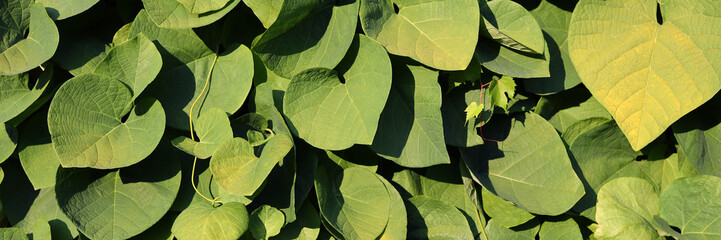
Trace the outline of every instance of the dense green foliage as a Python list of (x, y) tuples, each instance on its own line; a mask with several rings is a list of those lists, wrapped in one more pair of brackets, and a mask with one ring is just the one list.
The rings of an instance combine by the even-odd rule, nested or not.
[(548, 240), (569, 239), (690, 240), (721, 239), (721, 24), (721, 2), (717, 0), (41, 0), (0, 0), (0, 239), (211, 239), (313, 239), (384, 240), (411, 239)]

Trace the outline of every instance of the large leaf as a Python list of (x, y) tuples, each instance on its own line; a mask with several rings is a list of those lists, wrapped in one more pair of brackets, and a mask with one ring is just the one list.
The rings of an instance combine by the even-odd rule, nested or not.
[(235, 138), (225, 141), (217, 147), (210, 162), (210, 167), (215, 179), (221, 188), (233, 194), (247, 196), (251, 196), (260, 187), (276, 164), (290, 151), (293, 146), (292, 140), (286, 134), (279, 134), (274, 136), (263, 146), (259, 157), (247, 140), (240, 138)]
[(228, 4), (232, 0), (176, 0), (179, 2), (192, 14), (201, 14), (213, 11), (216, 11), (221, 9)]
[(87, 10), (100, 1), (98, 0), (36, 0), (37, 3), (42, 3), (45, 7), (48, 12), (48, 15), (54, 20), (60, 20), (68, 18), (83, 12)]
[(246, 208), (243, 204), (235, 202), (226, 203), (218, 207), (211, 206), (208, 202), (200, 201), (192, 204), (180, 214), (174, 223), (172, 229), (174, 236), (181, 240), (206, 239), (230, 240), (239, 239), (248, 228), (249, 218)]
[[(479, 3), (475, 0), (456, 0), (452, 1), (432, 0), (427, 1), (409, 0), (362, 0), (360, 15), (361, 24), (365, 33), (376, 40), (387, 49), (389, 53), (409, 57), (431, 67), (442, 70), (463, 70), (468, 66), (473, 56), (473, 49), (478, 39), (480, 19)], [(394, 12), (394, 6), (398, 7), (398, 13)]]
[(718, 110), (721, 106), (721, 95), (716, 97), (688, 115), (682, 118), (674, 124), (672, 128), (676, 139), (679, 144), (680, 149), (695, 166), (700, 173), (721, 177), (721, 114)]
[(541, 117), (533, 113), (517, 114), (513, 119), (506, 117), (497, 117), (488, 127), (486, 133), (489, 138), (503, 141), (499, 143), (489, 143), (473, 148), (461, 149), (461, 155), (472, 174), (474, 179), (495, 195), (512, 202), (521, 208), (533, 213), (549, 215), (558, 215), (570, 209), (584, 194), (583, 185), (573, 169), (564, 144), (552, 126)]
[[(136, 107), (132, 106), (132, 95), (129, 88), (119, 81), (115, 80), (103, 75), (91, 74), (85, 74), (71, 79), (60, 87), (51, 104), (48, 114), (48, 125), (53, 145), (62, 165), (66, 167), (89, 167), (107, 169), (129, 166), (140, 161), (149, 155), (157, 145), (164, 131), (165, 119), (163, 108), (157, 100), (149, 98), (145, 98), (138, 101)], [(126, 121), (122, 119), (130, 113)]]
[(420, 178), (420, 185), (422, 195), (447, 203), (457, 208), (463, 214), (467, 221), (473, 235), (476, 236), (480, 234), (483, 226), (478, 210), (467, 193), (456, 164), (445, 164), (427, 168), (425, 172)]
[(338, 174), (320, 165), (315, 177), (315, 187), (318, 199), (318, 204), (323, 218), (346, 239), (374, 239), (383, 233), (388, 221), (391, 207), (389, 193), (384, 184), (375, 174), (362, 168), (355, 167), (344, 170)]
[(721, 234), (721, 221), (718, 220), (721, 215), (721, 179), (717, 177), (701, 175), (702, 176), (691, 177), (679, 179), (670, 184), (661, 194), (659, 202), (659, 209), (660, 215), (663, 219), (667, 220), (670, 225), (675, 226), (681, 229), (682, 239), (718, 239)]
[(159, 27), (170, 28), (194, 28), (204, 26), (212, 23), (223, 17), (242, 1), (240, 0), (230, 0), (219, 9), (217, 10), (205, 13), (195, 13), (185, 7), (182, 2), (193, 2), (189, 0), (143, 0), (144, 9), (146, 9), (149, 16)]
[(304, 70), (317, 67), (332, 68), (339, 63), (348, 49), (353, 39), (357, 19), (359, 0), (343, 0), (337, 2), (333, 1), (321, 3), (317, 3), (316, 9), (301, 21), (291, 27), (282, 22), (276, 21), (253, 45), (253, 49), (264, 62), (266, 66), (281, 77), (290, 78)]
[[(179, 162), (175, 159), (169, 158), (167, 151), (157, 151), (146, 160), (132, 167), (111, 171), (88, 169), (61, 169), (58, 174), (58, 182), (55, 190), (60, 207), (84, 235), (94, 239), (125, 239), (140, 233), (149, 228), (167, 212), (174, 200), (179, 188), (181, 179)], [(171, 148), (167, 146), (161, 149)]]
[(0, 228), (0, 238), (10, 240), (28, 240), (28, 238), (24, 231), (21, 230), (17, 228), (11, 227), (7, 228)]
[(519, 4), (510, 0), (498, 0), (491, 1), (486, 4), (481, 4), (481, 12), (489, 35), (496, 41), (509, 48), (525, 52), (543, 54), (545, 46), (544, 36), (538, 23), (528, 11)]
[(516, 229), (510, 229), (503, 226), (498, 223), (493, 219), (491, 219), (486, 227), (486, 232), (489, 240), (490, 239), (519, 240), (532, 240), (536, 239), (536, 236), (539, 231), (539, 225), (537, 221), (533, 221)]
[[(0, 26), (7, 28), (0, 33), (11, 35), (16, 37), (15, 41), (7, 42), (7, 36), (2, 37), (3, 43), (0, 47), (0, 75), (12, 75), (28, 71), (40, 65), (51, 58), (56, 51), (59, 41), (59, 34), (57, 28), (41, 3), (36, 3), (28, 6), (24, 6), (26, 1), (13, 0), (0, 4), (0, 14), (6, 16), (10, 15), (9, 18), (4, 17), (0, 18)], [(13, 15), (18, 13), (29, 14), (29, 18), (24, 18), (16, 19)], [(27, 28), (30, 28), (26, 38), (21, 40)], [(12, 24), (6, 21), (14, 21)]]
[(659, 236), (652, 224), (654, 215), (658, 215), (659, 207), (659, 198), (652, 185), (645, 180), (637, 178), (630, 178), (627, 177), (614, 179), (603, 185), (598, 193), (598, 201), (596, 215), (596, 220), (599, 226), (594, 235), (596, 239), (615, 239), (619, 240), (630, 239), (655, 239)]
[[(357, 35), (351, 46), (347, 55), (337, 68), (337, 72), (333, 70), (321, 68), (309, 69), (294, 76), (289, 84), (284, 98), (283, 107), (286, 117), (290, 119), (291, 129), (297, 132), (299, 136), (315, 147), (331, 150), (340, 150), (348, 148), (355, 144), (371, 145), (376, 132), (380, 116), (391, 88), (391, 64), (383, 47), (371, 39), (363, 35)], [(345, 82), (339, 81), (341, 75)]]
[(34, 85), (32, 85), (32, 81), (27, 73), (8, 76), (0, 75), (0, 106), (4, 106), (0, 111), (0, 122), (7, 122), (14, 118), (33, 106), (34, 103), (40, 102), (44, 95), (47, 96), (50, 94), (43, 94), (50, 92), (51, 87), (47, 87), (53, 84), (53, 68), (48, 68), (34, 81)]
[(382, 181), (389, 194), (390, 206), (392, 206), (389, 211), (388, 223), (384, 231), (378, 239), (381, 240), (402, 239), (406, 237), (407, 233), (407, 212), (401, 195), (390, 182), (381, 176), (378, 176), (378, 179)]
[(473, 239), (474, 236), (465, 218), (461, 212), (453, 206), (446, 203), (423, 196), (418, 196), (410, 198), (406, 202), (406, 208), (408, 212), (408, 239)]
[(290, 223), (281, 229), (281, 232), (276, 236), (270, 239), (279, 239), (277, 240), (286, 239), (309, 240), (317, 240), (320, 232), (320, 217), (318, 212), (309, 201), (305, 201), (298, 209), (296, 221)]
[(479, 60), (483, 66), (497, 73), (512, 77), (527, 78), (544, 78), (550, 76), (549, 66), (550, 62), (550, 57), (549, 50), (544, 50), (544, 54), (523, 52), (511, 49), (489, 39), (480, 38), (475, 50)]
[(442, 93), (437, 81), (438, 72), (429, 69), (415, 64), (408, 64), (398, 58), (392, 61), (394, 78), (389, 96), (380, 118), (377, 131), (371, 149), (381, 156), (391, 160), (402, 166), (409, 167), (425, 167), (450, 162), (444, 141), (442, 118), (440, 109), (442, 102)]
[[(611, 0), (607, 1), (593, 0), (581, 0), (575, 9), (569, 29), (568, 43), (571, 58), (584, 84), (614, 117), (635, 150), (643, 148), (656, 138), (678, 119), (707, 101), (721, 89), (721, 52), (716, 49), (721, 38), (721, 33), (708, 30), (721, 28), (721, 18), (713, 13), (721, 11), (721, 6), (712, 0), (693, 1), (683, 0), (660, 0), (658, 5), (656, 0)], [(657, 22), (657, 13), (663, 17), (662, 25)]]

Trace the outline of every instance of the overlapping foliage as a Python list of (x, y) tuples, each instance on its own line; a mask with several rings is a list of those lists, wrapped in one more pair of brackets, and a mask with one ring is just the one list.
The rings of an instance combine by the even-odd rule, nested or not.
[(478, 239), (719, 239), (721, 232), (721, 70), (721, 2), (711, 0), (105, 0), (0, 0), (0, 235), (0, 239)]

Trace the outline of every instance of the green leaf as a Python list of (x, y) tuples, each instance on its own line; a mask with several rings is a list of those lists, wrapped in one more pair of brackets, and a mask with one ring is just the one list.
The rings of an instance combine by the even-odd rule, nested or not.
[(38, 189), (55, 186), (56, 182), (56, 175), (61, 163), (52, 145), (51, 137), (48, 131), (47, 116), (47, 111), (42, 111), (35, 114), (25, 121), (20, 133), (18, 157), (25, 173), (35, 189)]
[(394, 78), (389, 96), (380, 118), (377, 131), (371, 149), (381, 156), (405, 167), (426, 167), (450, 162), (444, 141), (442, 118), (440, 110), (442, 102), (442, 92), (437, 82), (438, 72), (429, 69), (412, 63), (408, 64), (399, 59), (392, 61)]
[(255, 239), (267, 239), (280, 233), (281, 229), (285, 222), (285, 216), (281, 211), (277, 209), (267, 205), (263, 205), (252, 212), (250, 216), (249, 229)]
[(578, 87), (554, 95), (543, 97), (538, 102), (535, 112), (546, 119), (560, 132), (565, 133), (567, 128), (578, 121), (591, 118), (605, 118), (610, 120), (611, 116), (605, 108), (583, 87)]
[(515, 206), (511, 203), (495, 195), (484, 188), (481, 190), (483, 202), (482, 200), (483, 209), (496, 223), (507, 228), (511, 228), (527, 222), (534, 218), (534, 215), (522, 209)]
[[(293, 77), (289, 85), (283, 100), (283, 107), (286, 117), (290, 119), (291, 130), (298, 133), (298, 136), (317, 148), (332, 150), (339, 150), (346, 149), (355, 144), (371, 145), (376, 132), (380, 116), (391, 88), (391, 63), (382, 46), (364, 35), (357, 35), (346, 56), (337, 68), (337, 71), (323, 68), (315, 68), (301, 72)], [(341, 75), (345, 82), (339, 81)]]
[(181, 130), (189, 130), (188, 114), (193, 103), (202, 92), (209, 73), (210, 80), (201, 100), (196, 103), (193, 114), (193, 119), (197, 119), (203, 109), (218, 108), (230, 114), (234, 113), (243, 105), (252, 84), (253, 69), (252, 64), (252, 54), (246, 46), (240, 46), (235, 49), (222, 55), (210, 54), (187, 63), (161, 72), (150, 87), (151, 95), (156, 96), (167, 110), (168, 125)]
[(517, 114), (513, 119), (507, 117), (497, 116), (494, 121), (489, 124), (486, 133), (488, 138), (499, 140), (501, 143), (487, 143), (478, 147), (461, 149), (461, 155), (472, 174), (473, 178), (492, 193), (515, 204), (515, 205), (532, 213), (548, 215), (558, 215), (570, 209), (584, 194), (583, 184), (575, 173), (563, 142), (550, 124), (538, 115), (533, 113)]
[(420, 179), (422, 194), (433, 199), (444, 202), (456, 207), (465, 217), (474, 236), (479, 235), (482, 227), (480, 217), (474, 204), (466, 192), (466, 188), (463, 184), (459, 170), (455, 164), (445, 164), (427, 168), (425, 172)]
[(60, 207), (84, 235), (94, 239), (125, 239), (140, 233), (149, 228), (156, 222), (161, 219), (171, 206), (180, 186), (180, 166), (176, 159), (168, 158), (167, 151), (162, 151), (171, 147), (165, 145), (161, 150), (157, 151), (147, 159), (131, 167), (110, 171), (90, 169), (72, 169), (62, 168), (58, 173), (58, 182), (55, 190)]
[[(3, 17), (0, 21), (0, 25), (8, 28), (2, 32), (13, 31), (15, 33), (7, 33), (19, 36), (11, 43), (15, 45), (7, 46), (0, 46), (0, 75), (12, 75), (25, 72), (37, 67), (52, 57), (56, 50), (59, 42), (59, 35), (58, 30), (51, 18), (48, 15), (44, 7), (41, 3), (30, 4), (25, 10), (24, 6), (17, 6), (19, 1), (13, 1), (12, 6), (8, 3), (0, 5), (0, 14), (5, 15), (10, 15), (22, 11), (23, 14), (29, 14), (30, 18), (22, 18), (22, 20), (16, 28), (9, 27), (12, 23), (4, 22), (8, 20), (16, 21), (18, 20), (13, 18), (7, 19)], [(29, 31), (25, 39), (20, 40), (28, 27)], [(26, 20), (30, 23), (25, 23)], [(5, 40), (7, 38), (1, 37)], [(16, 8), (21, 7), (21, 9)]]
[(54, 20), (62, 20), (73, 16), (81, 13), (87, 10), (100, 1), (98, 0), (36, 0), (37, 3), (42, 3), (47, 11), (49, 16)]
[(510, 0), (498, 0), (491, 1), (486, 4), (482, 4), (480, 9), (489, 35), (496, 41), (509, 48), (519, 51), (540, 54), (544, 54), (545, 43), (544, 38), (539, 25), (534, 18), (524, 7), (517, 3)]
[(243, 204), (235, 202), (226, 203), (218, 207), (213, 207), (208, 202), (200, 201), (192, 204), (180, 214), (174, 223), (172, 229), (174, 236), (181, 240), (188, 239), (207, 239), (230, 240), (239, 239), (248, 228), (249, 220), (248, 212)]
[[(710, 1), (666, 0), (657, 1), (647, 0), (613, 0), (607, 1), (581, 0), (576, 7), (571, 20), (568, 39), (570, 56), (584, 84), (614, 117), (635, 150), (643, 148), (664, 132), (672, 123), (710, 99), (721, 89), (719, 78), (721, 73), (721, 52), (714, 50), (721, 39), (721, 33), (707, 30), (721, 27), (721, 18), (711, 13), (721, 12), (721, 6)], [(663, 17), (663, 24), (657, 23), (657, 13)]]
[(280, 233), (276, 236), (270, 239), (286, 239), (309, 240), (317, 240), (320, 232), (320, 217), (318, 212), (309, 201), (305, 201), (299, 208), (296, 221), (290, 223), (281, 229)]
[[(479, 86), (473, 87), (467, 84), (453, 88), (449, 93), (443, 95), (443, 103), (441, 108), (443, 123), (444, 138), (447, 145), (462, 147), (469, 147), (483, 144), (484, 141), (478, 133), (478, 127), (488, 122), (493, 114), (495, 107), (490, 97), (484, 97), (482, 102), (483, 108), (478, 116), (466, 121), (464, 110), (469, 106), (475, 102), (480, 102), (481, 92)], [(488, 88), (484, 88), (482, 93), (487, 96), (489, 92)]]
[(529, 222), (528, 226), (525, 225), (521, 228), (514, 230), (507, 228), (495, 222), (492, 218), (488, 223), (486, 230), (487, 235), (489, 240), (490, 239), (519, 240), (532, 240), (536, 239), (536, 236), (539, 231), (539, 225), (537, 221)]
[(425, 196), (416, 196), (407, 200), (405, 205), (408, 212), (408, 238), (411, 239), (475, 239), (463, 214), (457, 209), (451, 205)]
[[(425, 65), (442, 70), (463, 70), (468, 66), (473, 56), (472, 50), (477, 43), (480, 20), (479, 2), (475, 0), (459, 0), (451, 1), (431, 0), (427, 1), (407, 0), (398, 1), (384, 0), (362, 0), (360, 12), (360, 19), (363, 30), (370, 37), (375, 39), (392, 54), (409, 57)], [(399, 8), (398, 12), (394, 13), (394, 4)]]
[(466, 119), (465, 117), (466, 122), (467, 122), (472, 119), (479, 117), (479, 116), (484, 108), (484, 105), (482, 104), (479, 106), (476, 102), (472, 102), (472, 103), (468, 105), (464, 111), (465, 113), (466, 111)]
[(130, 88), (134, 101), (155, 78), (161, 69), (162, 61), (160, 54), (153, 43), (143, 34), (140, 34), (114, 47), (108, 52), (106, 57), (96, 66), (94, 73), (104, 75), (122, 82)]
[[(145, 98), (138, 101), (136, 106), (132, 107), (132, 92), (122, 83), (103, 75), (91, 74), (85, 74), (71, 79), (61, 86), (50, 105), (48, 113), (48, 125), (53, 145), (63, 167), (89, 167), (103, 169), (109, 169), (129, 166), (140, 161), (149, 155), (157, 145), (164, 131), (165, 117), (163, 108), (157, 100), (150, 98)], [(127, 120), (121, 119), (129, 113)]]
[(148, 14), (155, 24), (160, 27), (167, 28), (182, 29), (195, 28), (208, 25), (218, 20), (224, 16), (242, 1), (239, 0), (225, 0), (229, 3), (223, 5), (220, 9), (209, 12), (195, 13), (185, 7), (181, 2), (193, 2), (190, 0), (143, 0), (143, 5)]
[[(359, 0), (352, 0), (332, 1), (325, 0), (321, 1), (316, 1), (314, 10), (306, 16), (298, 16), (299, 21), (294, 25), (288, 25), (280, 20), (286, 20), (280, 16), (270, 28), (253, 43), (253, 49), (263, 61), (267, 67), (280, 76), (286, 78), (290, 78), (305, 70), (318, 67), (327, 68), (333, 68), (340, 62), (351, 44), (355, 33), (358, 11)], [(292, 11), (293, 9), (288, 10), (284, 5), (281, 11)]]
[(216, 149), (210, 162), (210, 169), (219, 186), (230, 193), (245, 196), (251, 196), (260, 187), (276, 164), (290, 151), (293, 146), (292, 140), (287, 135), (279, 134), (271, 138), (263, 147), (258, 158), (255, 150), (245, 139), (239, 138), (234, 138), (221, 143)]
[(679, 144), (680, 150), (696, 168), (699, 173), (721, 177), (721, 123), (721, 114), (718, 110), (721, 105), (721, 97), (716, 97), (688, 115), (682, 118), (674, 124), (672, 128), (676, 139)]
[(659, 202), (659, 209), (660, 215), (663, 219), (667, 220), (670, 225), (675, 226), (681, 229), (682, 239), (716, 239), (721, 233), (721, 224), (718, 220), (721, 213), (721, 179), (717, 177), (702, 175), (698, 176), (678, 179), (669, 185), (661, 194)]
[(549, 68), (550, 54), (548, 49), (544, 50), (544, 54), (539, 54), (523, 52), (511, 49), (489, 39), (480, 38), (475, 51), (481, 64), (492, 71), (506, 76), (522, 78), (542, 78), (550, 76)]
[(537, 8), (531, 11), (544, 33), (550, 56), (549, 64), (550, 78), (534, 79), (523, 80), (525, 89), (531, 92), (541, 95), (551, 94), (570, 89), (581, 83), (581, 80), (571, 60), (568, 49), (568, 29), (571, 19), (572, 13), (563, 9), (555, 4), (575, 5), (575, 2), (569, 2), (561, 3), (557, 2), (551, 3), (547, 0), (543, 0)]
[(377, 175), (378, 179), (382, 181), (389, 194), (389, 200), (390, 207), (388, 219), (388, 223), (386, 226), (384, 232), (377, 238), (381, 240), (404, 239), (407, 234), (407, 212), (401, 195), (390, 182), (381, 176)]
[(265, 28), (269, 28), (275, 22), (277, 18), (280, 13), (281, 8), (285, 1), (286, 0), (244, 0), (243, 2), (250, 8), (251, 8), (256, 16), (262, 23)]
[(248, 113), (236, 119), (232, 120), (230, 124), (233, 132), (233, 136), (238, 136), (242, 138), (247, 139), (252, 146), (257, 146), (262, 144), (266, 142), (271, 136), (269, 123), (273, 122), (264, 116), (260, 114), (254, 113)]
[(567, 220), (555, 222), (547, 221), (542, 224), (540, 229), (539, 236), (539, 240), (555, 240), (559, 239), (574, 240), (579, 240), (583, 239), (581, 232), (577, 223), (572, 219), (565, 219)]
[(4, 162), (8, 158), (12, 155), (17, 145), (17, 133), (14, 127), (6, 123), (0, 123), (0, 163)]
[(48, 96), (50, 91), (48, 90), (53, 88), (49, 86), (55, 82), (53, 79), (53, 68), (51, 67), (42, 72), (35, 80), (33, 86), (29, 75), (31, 74), (26, 73), (8, 76), (0, 75), (0, 106), (5, 106), (0, 111), (0, 122), (7, 122), (25, 112), (35, 104), (41, 102), (44, 96)]
[(213, 108), (206, 111), (204, 111), (198, 119), (193, 121), (194, 125), (195, 134), (197, 134), (199, 141), (195, 141), (185, 136), (181, 136), (176, 138), (171, 141), (175, 147), (189, 154), (197, 157), (201, 159), (206, 159), (210, 157), (221, 143), (233, 138), (233, 130), (227, 115), (223, 110), (217, 108)]
[(593, 217), (594, 206), (596, 205), (597, 193), (601, 187), (623, 168), (632, 163), (635, 159), (637, 155), (626, 140), (621, 131), (613, 120), (606, 120), (605, 122), (595, 126), (580, 134), (570, 144), (569, 149), (572, 153), (575, 161), (578, 165), (579, 169), (579, 176), (581, 176), (585, 186), (586, 193), (574, 207), (574, 210)]
[(17, 228), (11, 227), (7, 228), (0, 228), (0, 238), (10, 240), (28, 240), (28, 238), (26, 234), (21, 230)]
[(660, 189), (664, 189), (676, 180), (681, 178), (699, 175), (698, 171), (690, 162), (683, 153), (678, 154), (673, 154), (667, 158), (663, 160), (663, 169)]
[(52, 60), (58, 63), (59, 66), (76, 76), (86, 73), (92, 73), (96, 66), (107, 56), (107, 52), (111, 49), (111, 46), (92, 34), (87, 33), (83, 34), (64, 35), (59, 44), (57, 51)]
[(375, 174), (365, 169), (356, 167), (343, 170), (342, 173), (333, 175), (325, 167), (319, 166), (315, 178), (315, 185), (320, 211), (325, 220), (346, 239), (374, 239), (383, 233), (388, 222), (391, 208), (389, 193), (384, 184)]
[(16, 227), (28, 232), (32, 232), (36, 227), (39, 220), (46, 224), (49, 220), (51, 234), (53, 239), (72, 239), (78, 236), (78, 230), (71, 220), (62, 212), (56, 198), (55, 188), (51, 186), (40, 190), (37, 196), (32, 200), (32, 204), (24, 214), (23, 218), (14, 225)]
[(212, 11), (216, 11), (221, 9), (228, 4), (232, 0), (175, 0), (182, 4), (189, 13), (194, 14), (198, 14), (198, 15)]
[(657, 232), (652, 225), (653, 216), (659, 214), (659, 198), (652, 185), (645, 180), (637, 178), (631, 178), (625, 177), (612, 180), (605, 184), (599, 189), (596, 216), (598, 227), (594, 235), (596, 239), (616, 239), (620, 240), (627, 239), (655, 239), (659, 237)]
[(516, 89), (516, 84), (512, 77), (504, 76), (496, 80), (492, 80), (488, 87), (489, 91), (488, 96), (492, 101), (494, 105), (502, 108), (507, 111), (508, 109), (508, 100), (514, 98)]

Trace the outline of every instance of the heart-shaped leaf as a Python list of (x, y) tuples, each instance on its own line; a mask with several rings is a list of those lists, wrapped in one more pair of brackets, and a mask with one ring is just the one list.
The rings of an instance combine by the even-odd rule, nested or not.
[[(475, 0), (461, 0), (447, 1), (439, 0), (421, 1), (399, 0), (363, 0), (360, 11), (360, 20), (364, 32), (384, 46), (388, 52), (396, 55), (407, 56), (428, 66), (442, 70), (463, 70), (468, 66), (473, 56), (473, 49), (478, 40), (480, 17), (479, 2)], [(399, 8), (398, 12), (394, 12), (394, 4)]]
[(264, 27), (269, 28), (275, 21), (280, 13), (282, 5), (287, 1), (284, 0), (244, 0), (243, 2), (250, 8), (251, 8), (256, 16), (262, 23)]
[[(59, 41), (59, 35), (58, 30), (53, 21), (48, 15), (44, 7), (41, 3), (26, 5), (29, 1), (12, 0), (12, 5), (9, 0), (0, 5), (0, 15), (7, 16), (11, 16), (9, 18), (1, 17), (0, 24), (7, 29), (0, 32), (4, 35), (2, 38), (3, 42), (0, 48), (0, 74), (5, 75), (12, 75), (25, 72), (39, 66), (44, 62), (50, 59), (57, 49)], [(25, 35), (26, 29), (30, 28), (26, 38), (22, 39)], [(15, 45), (7, 46), (8, 41)], [(22, 16), (27, 14), (31, 16), (28, 18)], [(5, 21), (14, 21), (12, 23)]]
[(258, 157), (253, 147), (249, 144), (247, 140), (240, 138), (235, 138), (225, 141), (217, 147), (210, 162), (210, 169), (219, 186), (230, 193), (245, 196), (251, 196), (263, 183), (276, 164), (290, 151), (293, 146), (292, 140), (286, 134), (277, 134), (270, 139), (262, 148)]
[[(159, 150), (146, 160), (132, 167), (111, 171), (88, 169), (77, 169), (63, 168), (59, 171), (56, 191), (58, 202), (63, 212), (67, 215), (83, 234), (93, 239), (125, 239), (138, 234), (147, 229), (163, 217), (172, 204), (180, 186), (181, 175), (179, 162), (171, 156), (167, 150)], [(162, 149), (171, 148), (165, 145)]]
[[(350, 48), (346, 57), (338, 66), (337, 71), (321, 68), (309, 69), (294, 76), (289, 85), (284, 98), (283, 107), (285, 115), (290, 119), (291, 129), (296, 131), (299, 136), (315, 147), (331, 150), (340, 150), (348, 148), (355, 144), (361, 144), (370, 145), (376, 133), (380, 116), (391, 88), (391, 63), (382, 46), (364, 35), (357, 35)], [(345, 83), (339, 81), (339, 76), (343, 76)]]
[(542, 224), (539, 233), (539, 240), (553, 240), (560, 239), (575, 240), (579, 240), (583, 239), (581, 232), (577, 223), (572, 219), (567, 219), (567, 220), (555, 222), (553, 221), (547, 221)]
[[(657, 1), (649, 0), (607, 0), (581, 0), (576, 7), (571, 20), (568, 37), (570, 56), (584, 84), (612, 115), (635, 150), (645, 147), (667, 129), (672, 123), (710, 99), (721, 89), (721, 52), (716, 50), (721, 39), (721, 32), (708, 30), (721, 28), (721, 17), (709, 13), (721, 11), (721, 6), (713, 0), (692, 1), (686, 0), (661, 0)], [(662, 25), (657, 20), (657, 15), (662, 16)]]
[[(85, 74), (71, 79), (61, 86), (50, 105), (48, 113), (48, 125), (53, 145), (62, 165), (66, 167), (90, 167), (102, 169), (109, 169), (123, 167), (137, 163), (149, 155), (158, 144), (164, 132), (165, 118), (163, 108), (157, 100), (149, 98), (141, 99), (134, 108), (132, 104), (132, 95), (129, 88), (121, 82), (102, 75), (92, 74)], [(127, 120), (122, 119), (129, 113)]]
[(181, 240), (206, 239), (230, 240), (239, 239), (248, 228), (249, 218), (246, 208), (243, 204), (235, 202), (227, 203), (215, 208), (203, 200), (192, 204), (186, 209), (182, 211), (174, 223), (172, 229), (174, 236)]

